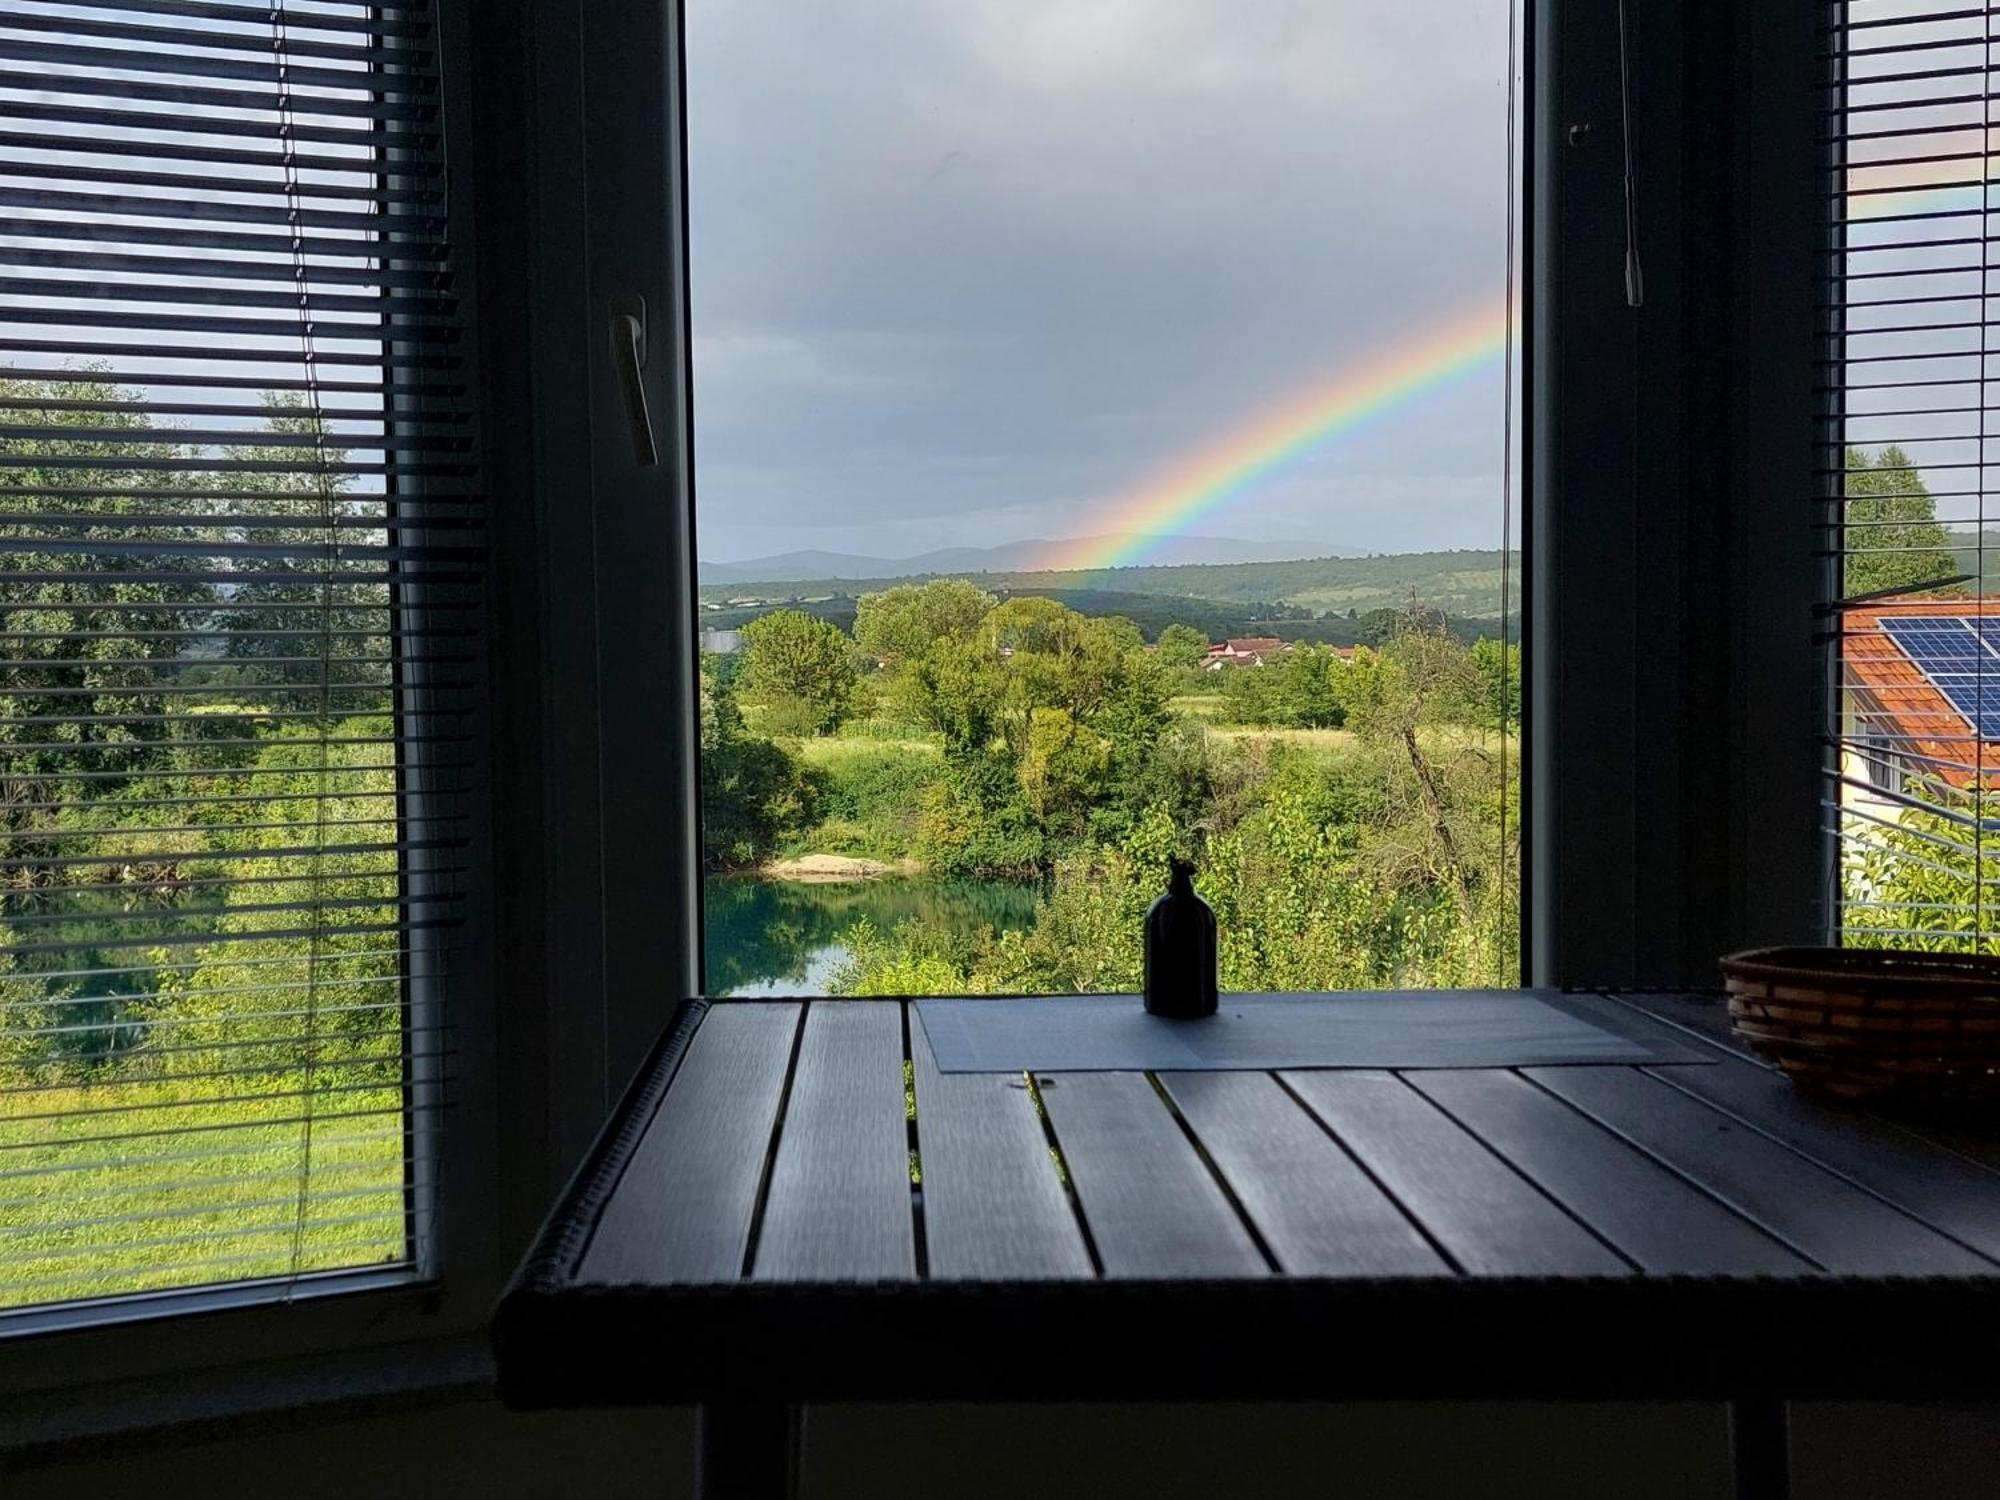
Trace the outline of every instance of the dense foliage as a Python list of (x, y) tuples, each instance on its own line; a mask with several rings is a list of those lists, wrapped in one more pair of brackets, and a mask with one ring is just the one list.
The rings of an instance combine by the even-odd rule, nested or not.
[[(1848, 945), (1939, 951), (1997, 951), (1992, 914), (1995, 893), (2000, 890), (2000, 853), (1994, 846), (1992, 777), (1947, 776), (1913, 757), (1902, 763), (1904, 805), (1890, 818), (1849, 816), (1843, 845), (1841, 926)], [(1963, 592), (1961, 568), (1978, 573), (1985, 559), (1976, 553), (1969, 559), (1936, 514), (1935, 500), (1906, 451), (1892, 444), (1875, 452), (1849, 447), (1845, 453), (1845, 589), (1848, 597)]]
[(1876, 452), (1850, 447), (1845, 452), (1844, 496), (1845, 558), (1844, 595), (1851, 598), (1889, 591), (1911, 592), (1924, 583), (1948, 580), (1959, 574), (1959, 564), (1952, 539), (1936, 517), (1935, 502), (1918, 470), (1902, 448), (1891, 444)]
[[(864, 595), (856, 613), (857, 697), (873, 699), (873, 715), (829, 737), (796, 734), (800, 715), (768, 711), (722, 734), (705, 708), (704, 737), (727, 757), (704, 768), (712, 867), (753, 863), (777, 854), (844, 853), (918, 864), (935, 876), (1011, 876), (1039, 883), (1034, 922), (1003, 934), (908, 920), (858, 923), (844, 939), (852, 958), (837, 982), (850, 993), (1107, 990), (1137, 983), (1139, 919), (1172, 852), (1192, 854), (1223, 923), (1224, 982), (1238, 988), (1301, 988), (1512, 982), (1516, 961), (1517, 780), (1507, 770), (1519, 700), (1519, 648), (1489, 640), (1466, 646), (1433, 611), (1406, 610), (1380, 623), (1380, 648), (1289, 647), (1255, 664), (1206, 669), (1207, 637), (1185, 626), (1150, 645), (1126, 619), (1082, 614), (1046, 597), (997, 598), (965, 580), (935, 580)], [(747, 636), (741, 679), (769, 680), (767, 637)], [(738, 772), (744, 744), (764, 746), (766, 779), (751, 785)], [(779, 795), (793, 819), (768, 815), (773, 789), (798, 785), (810, 795)]]
[(718, 671), (712, 658), (705, 662), (700, 684), (701, 797), (704, 863), (713, 869), (752, 863), (770, 850), (786, 829), (811, 821), (818, 791), (813, 778), (797, 759), (771, 740), (746, 734), (734, 684)]
[[(247, 469), (226, 470), (138, 408), (140, 393), (76, 371), (59, 380), (0, 378), (0, 404), (30, 412), (45, 435), (4, 439), (0, 656), (0, 1132), (12, 1175), (7, 1304), (182, 1281), (206, 1263), (246, 1276), (393, 1259), (405, 1250), (403, 1101), (408, 1065), (397, 839), (379, 836), (399, 819), (385, 588), (374, 563), (337, 560), (333, 530), (357, 557), (386, 540), (336, 472), (345, 456), (309, 414), (267, 398)], [(216, 1152), (224, 1175), (194, 1169), (179, 1137)], [(292, 473), (299, 448), (310, 447), (329, 473)]]
[(855, 707), (857, 675), (852, 642), (837, 627), (801, 611), (783, 610), (750, 621), (743, 633), (748, 649), (738, 690), (745, 701), (766, 706), (774, 723), (795, 733), (819, 734), (834, 731)]

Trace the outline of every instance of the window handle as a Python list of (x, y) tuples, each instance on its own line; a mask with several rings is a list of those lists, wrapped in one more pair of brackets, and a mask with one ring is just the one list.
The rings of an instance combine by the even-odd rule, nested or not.
[(643, 468), (657, 465), (658, 453), (642, 378), (647, 355), (647, 343), (644, 299), (636, 294), (622, 294), (612, 298), (610, 324), (613, 363), (619, 378), (636, 462)]

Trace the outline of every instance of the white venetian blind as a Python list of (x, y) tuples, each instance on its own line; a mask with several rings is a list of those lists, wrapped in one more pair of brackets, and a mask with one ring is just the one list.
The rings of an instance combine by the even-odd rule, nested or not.
[(1833, 597), (1828, 609), (1835, 660), (1828, 816), (1838, 843), (1834, 924), (1847, 944), (1969, 951), (1994, 947), (2000, 876), (2000, 780), (2000, 601), (1992, 593), (2000, 551), (1988, 502), (2000, 494), (2000, 347), (1995, 344), (2000, 206), (1993, 194), (1996, 85), (2000, 85), (2000, 7), (1905, 0), (1849, 0), (1828, 7), (1830, 201), (1833, 209), (1826, 298), (1827, 495), (1823, 517)]
[(447, 983), (458, 898), (482, 533), (445, 235), (443, 142), (433, 18), (421, 0), (376, 4), (0, 0), (0, 1310), (249, 1280), (281, 1292), (333, 1271), (426, 1271), (436, 1203), (431, 1176), (451, 1049)]

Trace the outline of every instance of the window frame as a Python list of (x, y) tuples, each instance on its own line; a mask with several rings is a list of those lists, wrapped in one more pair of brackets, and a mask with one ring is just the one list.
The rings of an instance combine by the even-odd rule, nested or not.
[[(1815, 613), (1826, 572), (1807, 523), (1821, 436), (1814, 392), (1819, 335), (1814, 302), (1828, 209), (1817, 133), (1824, 73), (1819, 8), (1771, 0), (1691, 0), (1681, 7), (1593, 6), (1542, 0), (1535, 6), (1527, 331), (1529, 577), (1527, 886), (1523, 902), (1531, 983), (1585, 986), (1714, 988), (1719, 955), (1755, 944), (1823, 941), (1830, 844), (1821, 827), (1823, 665)], [(1619, 10), (1625, 10), (1644, 307), (1625, 306)]]
[[(449, 187), (492, 511), (486, 752), (474, 780), (458, 1081), (447, 1123), (438, 1277), (346, 1292), (344, 1274), (306, 1283), (292, 1301), (251, 1305), (243, 1287), (161, 1294), (123, 1319), (0, 1341), (0, 1394), (164, 1376), (255, 1361), (446, 1341), (478, 1329), (526, 1240), (676, 1000), (699, 989), (693, 535), (679, 0), (604, 0), (583, 8), (438, 0), (444, 89), (458, 157)], [(1526, 0), (1521, 423), (1525, 608), (1523, 948), (1531, 983), (1711, 985), (1719, 952), (1814, 933), (1828, 854), (1818, 830), (1820, 662), (1810, 616), (1820, 582), (1804, 517), (1819, 438), (1812, 395), (1819, 176), (1796, 166), (1816, 159), (1818, 10), (1775, 0), (1704, 0), (1642, 17), (1631, 65), (1647, 307), (1624, 307), (1616, 12), (1559, 0)], [(651, 349), (643, 376), (662, 461), (635, 463), (607, 331), (611, 296), (644, 296)], [(1688, 445), (1713, 456), (1707, 491), (1692, 493)], [(1692, 622), (1664, 658), (1655, 650), (1661, 620)], [(1605, 505), (1606, 473), (1630, 484)], [(1612, 394), (1645, 388), (1646, 410)]]
[[(449, 1338), (479, 1328), (511, 1265), (511, 1241), (500, 1232), (498, 1187), (512, 1158), (499, 1127), (492, 1039), (500, 1009), (495, 992), (496, 927), (492, 919), (496, 817), (492, 800), (491, 711), (482, 703), (470, 718), (476, 765), (464, 790), (474, 814), (466, 822), (465, 918), (453, 937), (464, 949), (451, 998), (457, 1039), (450, 1085), (419, 1079), (417, 1088), (449, 1087), (434, 1189), (450, 1201), (408, 1265), (247, 1280), (10, 1311), (0, 1325), (0, 1397), (156, 1377), (178, 1378), (191, 1369), (218, 1370), (251, 1361)], [(462, 346), (475, 379), (482, 372), (473, 173), (446, 175), (454, 270), (462, 285)], [(450, 39), (472, 31), (472, 0), (437, 0), (442, 103), (449, 121), (470, 121), (479, 110), (471, 57)], [(397, 716), (421, 706), (423, 684), (405, 681), (398, 688)], [(419, 973), (404, 981), (412, 1008), (432, 1004)], [(508, 669), (489, 634), (489, 676)], [(481, 429), (494, 425), (490, 399), (477, 404)], [(489, 632), (502, 617), (489, 599)], [(448, 125), (456, 139), (473, 131)], [(420, 511), (421, 492), (407, 498)]]
[[(400, 1364), (417, 1348), (444, 1349), (482, 1328), (523, 1247), (681, 995), (695, 993), (695, 869), (692, 689), (692, 590), (661, 589), (688, 550), (686, 305), (681, 260), (679, 8), (669, 0), (606, 0), (579, 13), (512, 0), (509, 18), (477, 0), (437, 0), (441, 85), (455, 167), (446, 178), (468, 367), (475, 372), (490, 542), (485, 700), (476, 719), (454, 1078), (438, 1178), (448, 1206), (438, 1217), (432, 1268), (316, 1274), (274, 1298), (269, 1283), (225, 1284), (23, 1313), (0, 1342), (0, 1396), (209, 1372), (221, 1383), (240, 1364), (377, 1348)], [(652, 311), (646, 383), (662, 460), (643, 469), (633, 461), (602, 311), (611, 285), (640, 291)], [(670, 764), (668, 798), (631, 795), (657, 756)], [(529, 268), (526, 277), (480, 276), (480, 263)], [(554, 99), (580, 101), (570, 111), (535, 108)], [(653, 589), (651, 614), (629, 604)]]

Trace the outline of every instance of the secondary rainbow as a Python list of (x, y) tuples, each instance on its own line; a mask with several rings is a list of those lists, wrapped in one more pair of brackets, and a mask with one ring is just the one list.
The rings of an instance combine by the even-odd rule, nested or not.
[(1505, 346), (1508, 310), (1499, 300), (1376, 356), (1251, 421), (1211, 445), (1183, 457), (1095, 518), (1113, 536), (1086, 538), (1058, 549), (1048, 566), (1061, 570), (1126, 566), (1142, 561), (1148, 548), (1231, 501), (1252, 484), (1306, 452), (1404, 402), (1426, 395), (1494, 362)]
[(1845, 222), (1853, 223), (1886, 218), (1906, 218), (1952, 212), (1969, 216), (1991, 211), (1987, 188), (2000, 177), (2000, 156), (1994, 155), (1986, 134), (1975, 128), (1927, 142), (1932, 159), (1913, 162), (1864, 162), (1850, 165), (1846, 181)]

